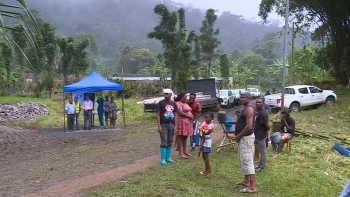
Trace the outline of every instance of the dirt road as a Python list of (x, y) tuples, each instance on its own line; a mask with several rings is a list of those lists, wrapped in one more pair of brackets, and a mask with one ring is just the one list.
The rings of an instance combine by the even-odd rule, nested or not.
[[(64, 133), (62, 129), (38, 130), (29, 130), (7, 126), (0, 126), (0, 163), (2, 167), (0, 170), (0, 196), (78, 196), (89, 190), (92, 187), (98, 186), (104, 183), (119, 180), (126, 175), (139, 171), (145, 170), (152, 166), (159, 165), (159, 137), (153, 125), (135, 125), (126, 127), (127, 129), (118, 128), (117, 130), (101, 129), (94, 129), (91, 131), (78, 131), (71, 133)], [(231, 116), (239, 107), (224, 110)], [(215, 135), (216, 140), (222, 137), (220, 135)]]

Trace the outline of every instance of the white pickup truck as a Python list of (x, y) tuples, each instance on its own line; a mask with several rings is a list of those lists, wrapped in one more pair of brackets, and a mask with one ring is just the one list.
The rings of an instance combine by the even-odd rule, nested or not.
[(221, 90), (219, 91), (220, 97), (221, 106), (225, 105), (227, 108), (234, 107), (235, 105), (235, 96), (232, 92), (231, 90)]
[[(284, 105), (285, 108), (289, 108), (293, 111), (298, 112), (300, 111), (302, 107), (321, 104), (329, 105), (333, 105), (337, 99), (337, 95), (331, 90), (323, 90), (314, 86), (306, 85), (297, 85), (293, 86), (289, 86), (285, 88), (285, 92)], [(279, 94), (274, 94), (265, 96), (265, 103), (274, 108), (281, 108), (281, 99), (282, 101), (281, 93), (277, 93)]]

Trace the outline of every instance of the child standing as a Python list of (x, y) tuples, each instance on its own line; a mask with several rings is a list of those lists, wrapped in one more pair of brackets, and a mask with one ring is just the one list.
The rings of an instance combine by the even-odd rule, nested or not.
[(205, 120), (199, 128), (199, 134), (201, 138), (201, 141), (198, 156), (199, 157), (202, 151), (202, 157), (205, 162), (205, 170), (199, 172), (201, 174), (205, 175), (212, 174), (212, 170), (210, 166), (209, 157), (209, 153), (211, 153), (212, 135), (214, 134), (212, 134), (214, 130), (214, 125), (212, 122), (214, 118), (214, 114), (211, 112), (207, 112), (205, 115), (204, 120)]

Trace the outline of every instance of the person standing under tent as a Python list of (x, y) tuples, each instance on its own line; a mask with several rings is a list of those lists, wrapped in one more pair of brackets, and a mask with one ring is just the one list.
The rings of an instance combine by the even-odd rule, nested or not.
[(76, 130), (79, 130), (79, 120), (80, 112), (82, 108), (82, 104), (81, 103), (78, 99), (78, 96), (75, 96), (74, 99), (74, 103), (76, 107), (75, 118), (76, 126)]
[(69, 100), (69, 104), (68, 102), (65, 107), (65, 111), (67, 115), (67, 122), (68, 128), (70, 132), (74, 129), (74, 122), (76, 109), (76, 105), (73, 103), (73, 99), (70, 98)]
[(97, 101), (98, 105), (97, 109), (99, 121), (101, 127), (105, 126), (104, 125), (104, 105), (103, 107), (104, 100), (101, 96)]
[(107, 96), (106, 94), (105, 99), (103, 103), (104, 111), (105, 123), (106, 127), (104, 128), (108, 128), (108, 123), (109, 115), (108, 106), (110, 102), (108, 94)]
[(92, 115), (93, 103), (90, 99), (90, 96), (88, 95), (85, 96), (85, 101), (83, 103), (83, 107), (82, 107), (84, 111), (84, 130), (91, 130), (91, 123)]
[(108, 106), (109, 115), (110, 123), (110, 128), (113, 129), (111, 128), (115, 129), (116, 127), (117, 111), (118, 106), (117, 105), (114, 101), (114, 97), (111, 97), (110, 100), (110, 102)]

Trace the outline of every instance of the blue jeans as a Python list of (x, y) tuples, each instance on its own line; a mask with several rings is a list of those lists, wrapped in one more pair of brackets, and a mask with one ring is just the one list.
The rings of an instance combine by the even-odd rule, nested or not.
[(81, 114), (77, 113), (76, 112), (75, 119), (76, 125), (76, 129), (79, 129), (79, 115)]
[(174, 139), (174, 123), (162, 123), (161, 126), (163, 131), (164, 132), (160, 133), (160, 138), (161, 142), (160, 147), (162, 148), (171, 147), (173, 143)]

